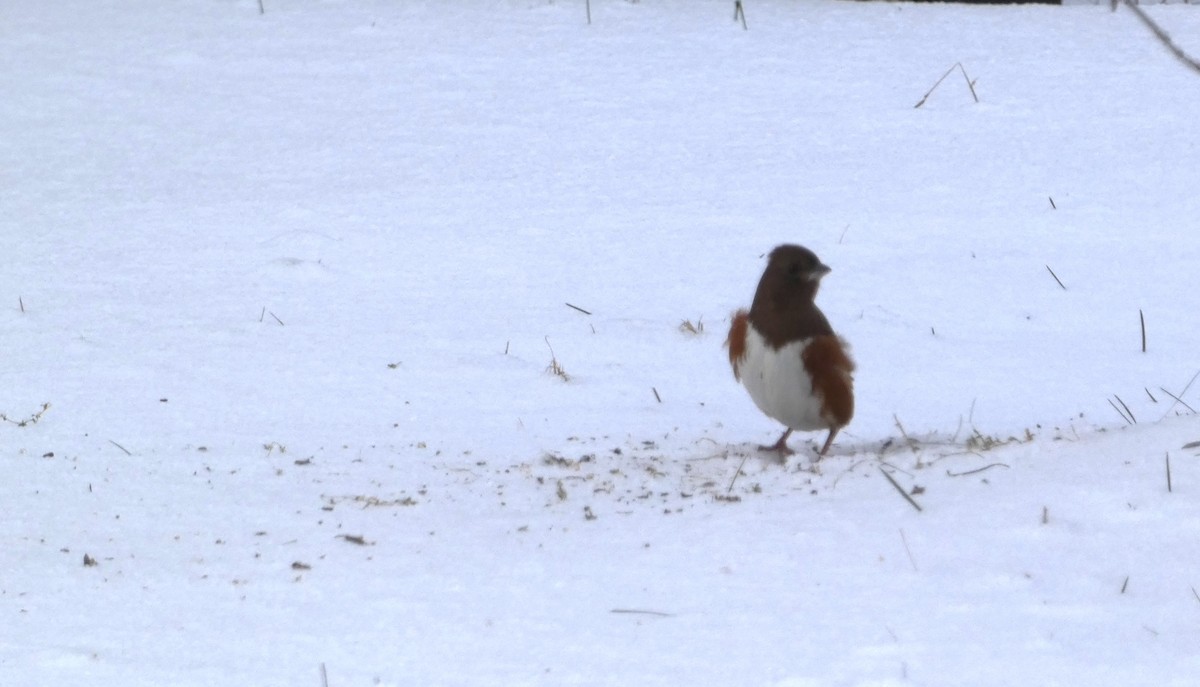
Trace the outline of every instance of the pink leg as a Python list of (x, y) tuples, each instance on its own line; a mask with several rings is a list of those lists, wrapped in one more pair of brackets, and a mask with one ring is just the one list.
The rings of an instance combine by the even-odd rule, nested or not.
[(788, 447), (786, 442), (793, 430), (789, 427), (774, 445), (766, 446), (760, 446), (759, 449), (763, 451), (773, 451), (777, 452), (782, 456), (792, 455), (794, 451)]
[(818, 456), (824, 456), (828, 450), (831, 444), (838, 432), (838, 428), (831, 428), (826, 441), (821, 449), (818, 454)]

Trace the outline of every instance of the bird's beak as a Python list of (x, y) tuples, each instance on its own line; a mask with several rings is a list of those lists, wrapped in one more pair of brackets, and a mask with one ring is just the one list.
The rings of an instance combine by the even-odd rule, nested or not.
[(810, 273), (810, 280), (815, 281), (819, 281), (822, 277), (831, 272), (831, 268), (823, 263), (819, 263)]

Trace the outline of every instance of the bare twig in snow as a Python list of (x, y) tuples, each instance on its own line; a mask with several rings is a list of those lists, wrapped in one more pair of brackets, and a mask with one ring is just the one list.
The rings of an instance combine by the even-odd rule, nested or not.
[(880, 471), (892, 485), (904, 498), (907, 502), (915, 508), (919, 512), (923, 511), (921, 507), (898, 483), (887, 471), (880, 467)]
[(1057, 276), (1053, 271), (1047, 263), (1046, 268), (1050, 273), (1058, 284), (1063, 290), (1067, 290), (1067, 288), (1061, 280)]
[(592, 313), (584, 309), (574, 305), (570, 303), (565, 303), (565, 305), (586, 315), (592, 315)]
[(956, 473), (951, 472), (948, 468), (946, 472), (947, 476), (954, 477), (960, 477), (980, 473), (995, 467), (1000, 467), (1009, 468), (1010, 466), (1006, 464), (997, 462), (998, 463), (993, 463), (974, 469)]
[[(1200, 73), (1200, 61), (1190, 56), (1172, 40), (1169, 34), (1150, 18), (1142, 8), (1132, 0), (1120, 0), (1139, 18), (1177, 59), (1186, 66)], [(1112, 0), (1112, 11), (1117, 10), (1118, 0)]]
[(913, 568), (914, 572), (919, 572), (919, 570), (907, 541), (903, 528), (900, 528), (899, 531), (901, 539), (907, 555)]
[(746, 454), (743, 458), (730, 482), (726, 492), (727, 496), (731, 492), (737, 479), (740, 475), (745, 464), (750, 454)]
[(1176, 401), (1167, 410), (1163, 417), (1165, 418), (1173, 409), (1176, 404), (1182, 404), (1190, 410), (1194, 415), (1197, 412), (1180, 398), (1185, 395), (1196, 380), (1200, 375), (1200, 370), (1198, 370), (1181, 392), (1177, 396), (1168, 391), (1163, 387), (1160, 386), (1160, 390), (1172, 397)]
[(897, 415), (893, 414), (894, 422), (908, 446), (914, 453), (917, 452), (916, 443), (918, 443), (908, 435)]
[(933, 92), (948, 75), (956, 68), (960, 70), (969, 88), (975, 102), (978, 104), (979, 100), (974, 88), (974, 83), (967, 74), (960, 61), (950, 67), (934, 84), (914, 107), (914, 109), (922, 107)]
[(44, 402), (39, 410), (27, 418), (16, 420), (9, 418), (5, 413), (0, 413), (0, 420), (20, 427), (24, 427), (31, 424), (37, 424), (52, 405), (48, 402)]
[(1141, 342), (1142, 352), (1146, 353), (1147, 349), (1146, 334), (1145, 320), (1143, 312), (1140, 308), (1139, 311), (1139, 316), (1141, 328)]
[(609, 611), (614, 614), (628, 614), (649, 615), (659, 617), (673, 617), (673, 614), (651, 610), (617, 608)]
[(735, 10), (734, 19), (735, 21), (740, 20), (744, 30), (748, 30), (748, 26), (746, 20), (742, 0), (735, 0)]
[(109, 442), (129, 456), (132, 456), (132, 453), (120, 444), (110, 439)]

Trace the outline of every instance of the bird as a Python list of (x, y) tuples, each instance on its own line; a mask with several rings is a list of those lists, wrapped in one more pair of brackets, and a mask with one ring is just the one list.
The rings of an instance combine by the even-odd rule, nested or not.
[(735, 379), (743, 385), (758, 408), (768, 416), (784, 425), (786, 429), (775, 445), (759, 447), (765, 451), (777, 451), (782, 458), (794, 453), (786, 444), (794, 430), (808, 431), (828, 430), (828, 435), (818, 454), (818, 459), (826, 454), (838, 432), (850, 422), (854, 413), (853, 374), (856, 366), (850, 355), (847, 342), (835, 333), (815, 301), (821, 279), (831, 271), (811, 250), (799, 245), (784, 244), (772, 249), (749, 310), (739, 309), (733, 315), (729, 334), (725, 343)]

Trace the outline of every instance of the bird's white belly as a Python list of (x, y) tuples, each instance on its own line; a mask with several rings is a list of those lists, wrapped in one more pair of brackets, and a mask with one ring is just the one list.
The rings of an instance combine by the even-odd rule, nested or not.
[(822, 418), (822, 399), (813, 392), (811, 378), (804, 368), (801, 353), (810, 339), (790, 343), (777, 350), (773, 349), (752, 325), (747, 331), (745, 354), (739, 365), (739, 376), (755, 404), (766, 414), (789, 428), (806, 431), (828, 428), (831, 424)]

